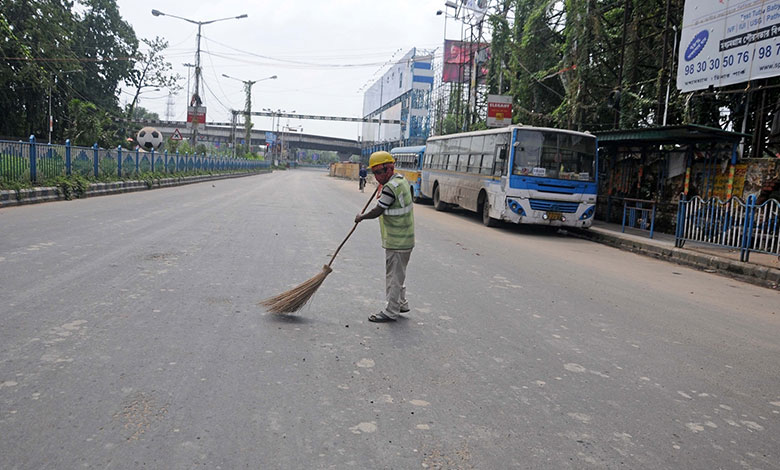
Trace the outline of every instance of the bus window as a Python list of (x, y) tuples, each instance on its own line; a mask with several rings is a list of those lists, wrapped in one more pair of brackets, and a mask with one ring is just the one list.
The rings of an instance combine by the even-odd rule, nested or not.
[(484, 148), (485, 140), (485, 136), (473, 136), (471, 138), (469, 152), (467, 153), (474, 154), (481, 154), (485, 153)]
[(490, 175), (493, 170), (493, 165), (494, 159), (493, 154), (487, 154), (483, 156), (480, 169), (480, 174)]
[(463, 154), (459, 155), (457, 167), (457, 171), (462, 172), (466, 172), (469, 158), (469, 154)]
[(456, 150), (451, 150), (452, 153), (463, 154), (470, 154), (470, 145), (471, 137), (461, 137), (452, 139), (456, 146)]
[(478, 173), (480, 169), (480, 165), (482, 157), (482, 155), (477, 155), (473, 154), (469, 156), (469, 160), (467, 170), (467, 172), (474, 173)]
[(497, 136), (494, 134), (484, 135), (484, 141), (483, 150), (478, 153), (493, 155), (495, 148), (497, 140)]
[(447, 170), (454, 171), (457, 169), (458, 154), (450, 154), (449, 157), (447, 165)]

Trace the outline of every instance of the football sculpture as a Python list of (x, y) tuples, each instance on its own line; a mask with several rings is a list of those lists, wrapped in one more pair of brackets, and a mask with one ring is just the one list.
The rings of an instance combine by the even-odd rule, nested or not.
[(138, 144), (144, 149), (148, 151), (159, 149), (163, 143), (163, 136), (159, 131), (152, 127), (143, 127), (138, 133), (136, 139)]

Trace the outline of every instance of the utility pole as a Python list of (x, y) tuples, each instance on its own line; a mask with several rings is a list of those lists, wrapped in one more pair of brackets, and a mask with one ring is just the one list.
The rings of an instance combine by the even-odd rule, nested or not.
[(195, 71), (195, 81), (194, 86), (195, 90), (190, 99), (189, 106), (195, 107), (195, 111), (192, 122), (192, 136), (193, 146), (197, 146), (197, 140), (199, 120), (198, 111), (202, 104), (202, 100), (200, 96), (200, 87), (201, 67), (200, 54), (201, 32), (202, 26), (220, 21), (247, 18), (247, 14), (236, 16), (217, 19), (206, 21), (197, 21), (175, 15), (164, 13), (154, 8), (151, 12), (153, 16), (169, 16), (175, 18), (194, 24), (198, 25)]
[(251, 116), (251, 89), (254, 84), (261, 81), (279, 78), (275, 75), (261, 79), (252, 81), (248, 80), (241, 80), (226, 74), (222, 74), (223, 77), (243, 82), (246, 95), (245, 100), (244, 125), (245, 123), (245, 142), (248, 150), (251, 154), (251, 131), (252, 127)]

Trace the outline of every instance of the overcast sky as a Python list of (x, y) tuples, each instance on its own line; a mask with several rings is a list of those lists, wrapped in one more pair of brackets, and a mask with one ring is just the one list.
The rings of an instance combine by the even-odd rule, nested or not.
[[(182, 90), (175, 98), (171, 119), (186, 121), (186, 88), (189, 69), (181, 64), (195, 62), (197, 25), (168, 16), (153, 17), (151, 9), (197, 21), (204, 21), (247, 14), (249, 18), (226, 20), (202, 27), (201, 52), (202, 77), (205, 84), (201, 93), (207, 112), (207, 122), (230, 122), (230, 109), (245, 109), (245, 95), (242, 82), (221, 77), (225, 74), (244, 80), (259, 80), (276, 74), (279, 79), (261, 81), (252, 87), (252, 110), (257, 111), (268, 108), (303, 114), (360, 117), (362, 112), (363, 90), (376, 81), (383, 71), (413, 47), (435, 51), (440, 58), (445, 25), (444, 15), (437, 16), (436, 11), (445, 9), (444, 0), (262, 0), (258, 1), (180, 0), (118, 0), (121, 16), (132, 25), (139, 39), (160, 36), (168, 41), (167, 58), (182, 77)], [(282, 121), (283, 125), (302, 126), (305, 133), (357, 139), (360, 124), (291, 119)], [(167, 93), (148, 91), (141, 96), (141, 106), (159, 114), (161, 119), (167, 119)], [(461, 24), (450, 18), (447, 22), (447, 38), (459, 38)], [(270, 130), (271, 118), (254, 117), (255, 129)], [(129, 101), (132, 96), (122, 93), (122, 102)]]

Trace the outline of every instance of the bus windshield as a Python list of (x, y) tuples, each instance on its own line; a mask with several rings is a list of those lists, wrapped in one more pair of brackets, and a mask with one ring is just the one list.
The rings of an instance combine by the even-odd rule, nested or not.
[(595, 174), (596, 142), (595, 137), (549, 131), (529, 130), (519, 129), (517, 135), (512, 173), (516, 175), (531, 176), (582, 181), (595, 181)]

